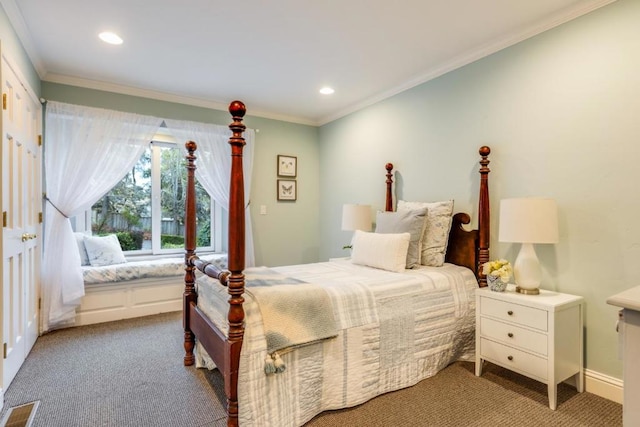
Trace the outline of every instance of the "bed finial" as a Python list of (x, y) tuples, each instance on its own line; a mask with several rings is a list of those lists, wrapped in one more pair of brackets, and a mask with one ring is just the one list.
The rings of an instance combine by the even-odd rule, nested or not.
[[(481, 146), (479, 150), (479, 154), (481, 155), (482, 159), (480, 163), (484, 166), (488, 165), (489, 161), (487, 158), (490, 154), (491, 150), (489, 146)], [(484, 163), (482, 162), (486, 162), (486, 164)]]
[(490, 146), (483, 146), (478, 150), (481, 157), (480, 163), (481, 167), (479, 171), (481, 176), (480, 177), (479, 206), (479, 223), (478, 227), (479, 231), (478, 258), (478, 276), (480, 286), (486, 286), (486, 277), (482, 272), (481, 265), (489, 260), (490, 228), (490, 205), (489, 200), (488, 177), (490, 170), (488, 166), (491, 161), (487, 158), (491, 152)]
[(185, 143), (185, 147), (190, 154), (191, 154), (196, 151), (197, 147), (197, 146), (196, 142), (192, 141), (188, 141)]
[(244, 103), (238, 100), (235, 100), (230, 103), (229, 107), (229, 111), (233, 118), (235, 119), (236, 117), (241, 118), (246, 114), (246, 107)]
[(392, 177), (393, 163), (388, 163), (384, 166), (387, 172), (386, 177), (387, 177), (386, 182), (386, 192), (385, 211), (390, 212), (394, 211), (393, 206), (392, 187), (393, 181)]

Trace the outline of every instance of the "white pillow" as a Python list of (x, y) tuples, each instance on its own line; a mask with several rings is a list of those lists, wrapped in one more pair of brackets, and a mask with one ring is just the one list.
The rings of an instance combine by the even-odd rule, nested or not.
[(89, 262), (91, 266), (101, 266), (125, 263), (126, 261), (119, 242), (115, 234), (104, 236), (84, 236), (84, 242)]
[(422, 246), (421, 248), (422, 237), (426, 223), (427, 207), (422, 209), (408, 210), (393, 212), (378, 212), (376, 216), (376, 233), (404, 233), (408, 232), (411, 236), (406, 261), (406, 268), (410, 269), (420, 265)]
[(410, 202), (398, 200), (397, 210), (413, 210), (427, 207), (428, 212), (426, 218), (426, 225), (423, 233), (422, 244), (421, 264), (429, 266), (442, 266), (444, 262), (446, 250), (448, 242), (448, 238), (452, 222), (454, 200), (435, 202)]
[(410, 233), (388, 234), (372, 233), (355, 230), (352, 242), (351, 262), (355, 264), (363, 265), (395, 272), (402, 272), (405, 270), (407, 255), (410, 239)]
[(74, 232), (74, 236), (75, 236), (78, 249), (80, 255), (81, 263), (82, 266), (86, 266), (90, 265), (86, 249), (84, 242), (84, 237), (88, 235), (81, 232)]

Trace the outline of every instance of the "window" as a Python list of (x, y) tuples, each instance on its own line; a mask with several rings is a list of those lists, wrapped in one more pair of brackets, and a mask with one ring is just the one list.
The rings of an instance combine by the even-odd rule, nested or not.
[[(131, 171), (113, 188), (91, 207), (84, 218), (75, 218), (76, 229), (91, 229), (93, 235), (116, 234), (124, 251), (129, 255), (181, 253), (184, 251), (184, 217), (187, 171), (185, 165), (185, 152), (183, 148), (172, 142), (153, 141)], [(200, 184), (196, 180), (197, 242), (198, 251), (221, 251), (221, 223), (222, 211), (215, 203)]]

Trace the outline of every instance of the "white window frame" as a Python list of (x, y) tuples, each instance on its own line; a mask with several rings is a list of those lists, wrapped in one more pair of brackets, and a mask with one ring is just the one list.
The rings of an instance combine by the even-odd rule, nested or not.
[[(185, 250), (175, 249), (161, 249), (161, 223), (162, 219), (161, 210), (161, 181), (160, 177), (161, 165), (161, 148), (181, 149), (176, 142), (159, 141), (153, 140), (149, 143), (151, 151), (151, 179), (152, 183), (151, 198), (152, 225), (151, 229), (152, 235), (152, 246), (151, 250), (124, 251), (125, 257), (130, 258), (182, 254)], [(223, 210), (215, 200), (211, 196), (211, 224), (210, 229), (213, 236), (212, 246), (200, 247), (196, 248), (199, 253), (220, 253), (224, 251), (222, 238), (223, 234)], [(72, 224), (75, 231), (91, 233), (92, 229), (91, 217), (92, 217), (91, 208), (72, 218)]]

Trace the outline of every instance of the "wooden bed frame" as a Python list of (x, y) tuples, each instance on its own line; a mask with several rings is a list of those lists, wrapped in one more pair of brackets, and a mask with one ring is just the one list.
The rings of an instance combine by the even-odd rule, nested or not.
[[(245, 216), (243, 160), (244, 139), (242, 135), (246, 128), (242, 121), (247, 109), (241, 101), (233, 101), (228, 108), (234, 121), (228, 126), (232, 132), (230, 139), (232, 161), (229, 206), (229, 218), (228, 271), (221, 271), (215, 266), (199, 259), (195, 253), (196, 244), (195, 165), (197, 144), (192, 141), (186, 142), (188, 178), (187, 176), (185, 259), (186, 268), (183, 313), (185, 366), (194, 365), (195, 359), (193, 351), (196, 336), (223, 375), (227, 400), (227, 426), (238, 426), (238, 377), (241, 347), (243, 342), (245, 313), (243, 308), (245, 280), (243, 272), (245, 267)], [(482, 146), (479, 151), (481, 157), (480, 164), (479, 215), (477, 230), (465, 230), (463, 225), (470, 223), (470, 216), (465, 213), (456, 213), (453, 218), (445, 261), (467, 267), (475, 272), (479, 286), (486, 286), (486, 278), (481, 273), (481, 264), (489, 260), (490, 218), (488, 183), (490, 147)], [(222, 285), (227, 287), (230, 295), (228, 317), (229, 329), (227, 338), (196, 305), (195, 268), (205, 274), (219, 280)], [(385, 211), (393, 211), (392, 184), (392, 163), (385, 165), (387, 171)]]

